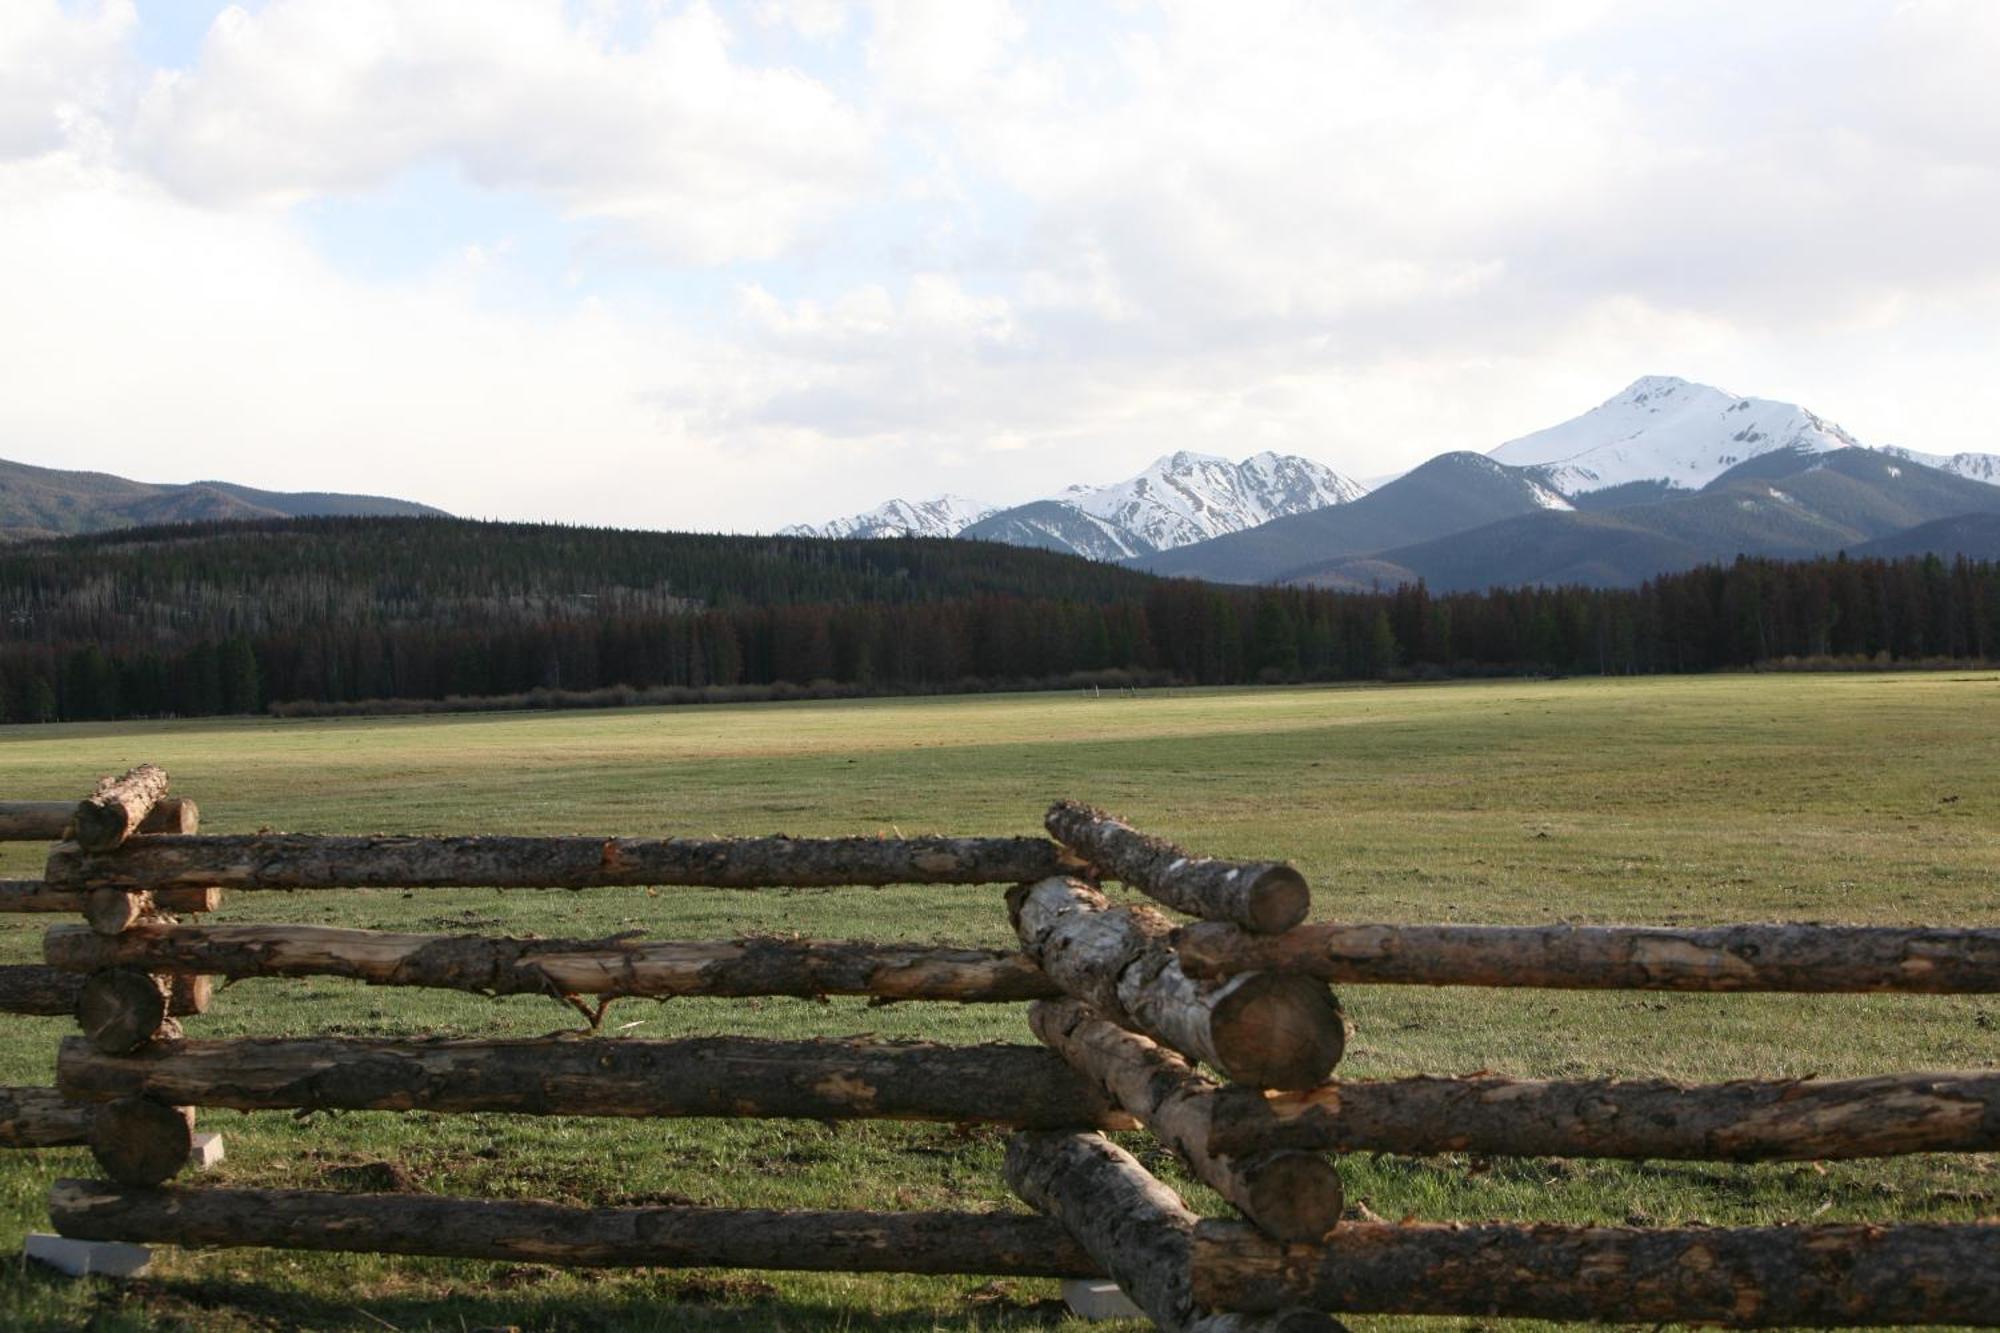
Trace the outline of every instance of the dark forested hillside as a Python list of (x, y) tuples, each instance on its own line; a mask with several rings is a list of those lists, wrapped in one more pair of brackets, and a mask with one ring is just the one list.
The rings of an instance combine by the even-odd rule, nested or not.
[(157, 528), (0, 548), (0, 715), (14, 721), (204, 714), (481, 700), (500, 703), (603, 703), (607, 692), (674, 691), (673, 698), (751, 697), (798, 688), (849, 693), (991, 688), (1124, 678), (1209, 684), (1457, 673), (1701, 671), (1798, 656), (1880, 660), (1987, 659), (2000, 652), (2000, 565), (1936, 559), (1741, 561), (1657, 579), (1637, 589), (1530, 588), (1434, 596), (1420, 585), (1379, 592), (1233, 587), (1161, 579), (1073, 557), (979, 542), (701, 536), (420, 519), (317, 519)]

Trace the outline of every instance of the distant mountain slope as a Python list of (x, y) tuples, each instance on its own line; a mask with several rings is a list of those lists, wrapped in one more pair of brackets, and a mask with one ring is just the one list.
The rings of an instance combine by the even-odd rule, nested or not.
[(205, 481), (183, 484), (149, 484), (101, 473), (64, 471), (0, 460), (0, 541), (103, 531), (164, 523), (243, 520), (324, 515), (339, 516), (443, 516), (442, 510), (409, 501), (361, 495), (270, 492), (230, 483)]
[(1791, 453), (1792, 471), (1779, 471), (1776, 457), (1743, 464), (1696, 494), (1608, 511), (1531, 513), (1439, 539), (1367, 553), (1368, 559), (1334, 558), (1286, 572), (1284, 582), (1342, 588), (1422, 580), (1438, 591), (1530, 583), (1628, 587), (1660, 574), (1743, 554), (1786, 557), (1832, 554), (1941, 520), (1976, 514), (2000, 514), (2000, 489), (1861, 448), (1827, 454)]
[(1131, 561), (1137, 567), (1154, 573), (1244, 583), (1269, 581), (1316, 560), (1385, 550), (1480, 527), (1503, 518), (1549, 510), (1567, 510), (1571, 506), (1527, 470), (1505, 466), (1479, 454), (1462, 452), (1442, 455), (1347, 504), (1277, 519), (1259, 527)]
[(799, 523), (781, 529), (778, 535), (837, 538), (953, 537), (999, 508), (995, 505), (949, 493), (919, 501), (892, 500), (869, 511), (816, 525)]
[(1949, 558), (1960, 556), (1975, 560), (2000, 561), (2000, 514), (1981, 513), (1960, 515), (1923, 524), (1851, 548), (1848, 553), (1856, 557), (1892, 559), (1931, 554)]
[(1498, 446), (1487, 456), (1508, 465), (1542, 468), (1549, 485), (1567, 496), (1644, 481), (1662, 482), (1684, 489), (1699, 489), (1741, 461), (1778, 449), (1824, 454), (1858, 444), (1845, 430), (1792, 403), (1741, 397), (1671, 376), (1646, 376), (1597, 407), (1567, 421)]
[(859, 516), (822, 525), (797, 525), (783, 530), (787, 535), (850, 536), (922, 535), (955, 536), (1049, 549), (1104, 559), (1116, 559), (1174, 547), (1255, 526), (1274, 518), (1345, 503), (1365, 493), (1364, 488), (1322, 465), (1301, 457), (1262, 452), (1237, 464), (1218, 456), (1183, 451), (1161, 457), (1135, 477), (1105, 486), (1074, 485), (1053, 496), (1001, 510), (948, 496), (914, 505), (897, 499)]
[(1911, 461), (1971, 480), (2000, 485), (2000, 454), (1969, 452), (1946, 455), (1929, 454), (1896, 446), (1882, 446), (1879, 451), (1907, 461)]

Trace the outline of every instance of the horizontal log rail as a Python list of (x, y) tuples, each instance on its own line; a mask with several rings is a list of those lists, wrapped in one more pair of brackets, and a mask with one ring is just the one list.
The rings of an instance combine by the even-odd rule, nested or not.
[(0, 965), (0, 1012), (19, 1015), (64, 1016), (73, 1014), (83, 985), (83, 977), (42, 964)]
[(0, 1148), (35, 1148), (84, 1145), (88, 1142), (95, 1108), (88, 1104), (69, 1101), (53, 1088), (27, 1087), (0, 1087)]
[(1337, 1312), (1600, 1321), (1622, 1324), (1688, 1323), (1740, 1328), (1876, 1325), (1951, 1325), (2000, 1328), (2000, 1224), (1819, 1225), (1802, 1227), (1653, 1229), (1502, 1225), (1397, 1225), (1346, 1223), (1321, 1244), (1280, 1244), (1242, 1223), (1216, 1221), (1195, 1227), (1191, 1261), (1193, 1298), (1216, 1307), (1257, 1311), (1304, 1305)]
[(159, 973), (212, 975), (230, 978), (336, 976), (382, 985), (453, 989), (485, 994), (597, 995), (610, 997), (867, 995), (883, 1000), (1018, 1001), (1056, 996), (1062, 992), (1020, 952), (763, 936), (721, 941), (652, 941), (622, 937), (597, 940), (551, 940), (389, 932), (318, 926), (270, 925), (191, 926), (143, 923), (111, 937), (80, 926), (55, 926), (45, 935), (44, 956), (53, 966), (84, 973), (124, 965)]
[[(53, 888), (41, 879), (27, 880), (0, 880), (0, 913), (19, 913), (80, 914), (87, 910), (91, 894), (88, 890)], [(163, 890), (152, 895), (152, 905), (162, 910), (177, 913), (203, 913), (218, 910), (221, 897), (220, 889), (210, 887)]]
[(1243, 972), (1292, 972), (1339, 983), (1735, 992), (1758, 991), (1813, 992), (2000, 993), (2000, 929), (1853, 926), (1791, 923), (1706, 927), (1418, 925), (1314, 923), (1278, 936), (1258, 936), (1215, 922), (1181, 927), (1174, 939), (1183, 967), (1191, 976), (1223, 977)]
[(1234, 923), (1257, 933), (1276, 934), (1294, 927), (1305, 918), (1311, 899), (1304, 877), (1289, 863), (1270, 861), (1246, 862), (1191, 856), (1175, 844), (1140, 832), (1113, 816), (1073, 801), (1060, 801), (1046, 813), (1045, 828), (1104, 878), (1113, 878), (1177, 910), (1211, 920)]
[(67, 843), (51, 851), (45, 877), (53, 887), (139, 891), (210, 885), (249, 890), (360, 888), (582, 888), (616, 886), (751, 888), (1020, 883), (1063, 872), (1067, 859), (1048, 839), (1023, 837), (635, 838), (492, 836), (349, 836), (261, 834), (257, 835), (141, 837), (111, 852), (92, 853)]
[(413, 1110), (625, 1117), (711, 1117), (954, 1121), (1040, 1128), (1094, 1126), (1130, 1128), (1134, 1123), (1046, 1048), (1021, 1045), (954, 1046), (838, 1040), (553, 1038), (530, 1040), (409, 1040), (333, 1038), (162, 1041), (123, 1057), (104, 1054), (78, 1036), (61, 1043), (56, 1084), (67, 1096), (94, 1102), (142, 1095), (175, 1105), (237, 1109)]
[[(76, 801), (0, 801), (0, 841), (57, 842), (71, 834), (79, 808)], [(194, 801), (168, 796), (153, 806), (137, 830), (145, 834), (192, 833), (198, 825), (198, 810)]]
[(1655, 1080), (1534, 1081), (1492, 1077), (1407, 1079), (1332, 1083), (1313, 1090), (1252, 1096), (1233, 1088), (1217, 1089), (1208, 1114), (1210, 1151), (1228, 1154), (1278, 1148), (1418, 1154), (1467, 1152), (1481, 1155), (1747, 1161), (1848, 1159), (1928, 1152), (2000, 1151), (2000, 1071), (1911, 1073), (1844, 1080), (1748, 1080), (1704, 1085)]
[(100, 1181), (57, 1180), (50, 1194), (50, 1215), (59, 1233), (80, 1239), (213, 1247), (255, 1247), (413, 1255), (584, 1266), (716, 1267), (803, 1271), (956, 1274), (1026, 1277), (1089, 1277), (1101, 1270), (1059, 1224), (1033, 1215), (965, 1212), (782, 1211), (678, 1206), (582, 1208), (528, 1201), (495, 1201), (415, 1194), (358, 1194), (297, 1190), (198, 1188), (133, 1188)]

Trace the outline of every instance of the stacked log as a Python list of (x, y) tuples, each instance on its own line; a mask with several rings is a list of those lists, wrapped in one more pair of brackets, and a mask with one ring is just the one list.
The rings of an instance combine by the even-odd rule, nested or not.
[(677, 1206), (575, 1208), (540, 1202), (476, 1200), (412, 1194), (363, 1194), (257, 1189), (136, 1189), (98, 1182), (59, 1180), (51, 1191), (50, 1214), (60, 1234), (80, 1238), (215, 1247), (246, 1246), (414, 1255), (585, 1266), (706, 1267), (1044, 1277), (1091, 1277), (1101, 1270), (1061, 1225), (1041, 1217), (1006, 1213), (943, 1212), (781, 1211)]
[(755, 937), (724, 941), (645, 941), (622, 936), (596, 940), (550, 940), (388, 932), (316, 926), (191, 926), (145, 922), (112, 937), (79, 927), (55, 927), (45, 936), (44, 955), (55, 967), (86, 972), (125, 965), (163, 973), (251, 977), (337, 976), (383, 985), (455, 989), (483, 994), (599, 995), (613, 997), (866, 995), (882, 1000), (1001, 1002), (1053, 997), (1062, 993), (1026, 956), (1018, 952), (777, 937)]
[(953, 1046), (844, 1040), (779, 1041), (737, 1037), (674, 1039), (396, 1040), (359, 1038), (190, 1040), (154, 1043), (126, 1056), (107, 1055), (82, 1038), (66, 1038), (59, 1049), (57, 1084), (66, 1095), (91, 1102), (144, 1095), (168, 1103), (247, 1110), (412, 1110), (598, 1116), (928, 1120), (1030, 1127), (1132, 1127), (1135, 1122), (1046, 1048), (1019, 1045)]
[(52, 1088), (0, 1087), (0, 1148), (38, 1148), (87, 1144), (95, 1107), (70, 1101)]
[(1776, 991), (1807, 992), (2000, 993), (2000, 929), (1873, 927), (1794, 923), (1708, 927), (1409, 925), (1315, 923), (1268, 938), (1210, 922), (1181, 929), (1173, 940), (1188, 974), (1209, 979), (1265, 970), (1302, 974), (1328, 982), (1714, 992)]
[[(28, 880), (0, 880), (0, 913), (83, 914), (86, 910), (92, 890), (54, 888), (43, 879)], [(218, 887), (159, 890), (151, 894), (153, 906), (161, 912), (180, 914), (197, 914), (217, 911), (220, 905), (221, 892)]]
[(1502, 1225), (1345, 1224), (1326, 1244), (1281, 1244), (1240, 1223), (1204, 1222), (1195, 1229), (1191, 1251), (1192, 1297), (1219, 1307), (1255, 1311), (1307, 1306), (1346, 1313), (1382, 1313), (1588, 1321), (1624, 1324), (1687, 1323), (1739, 1328), (1892, 1325), (2000, 1326), (2000, 1224), (1825, 1225), (1800, 1227), (1655, 1229)]
[(74, 844), (60, 845), (48, 857), (46, 879), (57, 887), (110, 887), (132, 892), (214, 885), (251, 891), (383, 887), (409, 889), (467, 887), (576, 889), (615, 886), (750, 888), (1020, 883), (1061, 873), (1071, 863), (1052, 842), (1037, 838), (875, 837), (630, 838), (493, 836), (460, 837), (261, 835), (149, 837), (100, 854)]
[(139, 830), (146, 818), (168, 792), (168, 774), (156, 764), (142, 764), (117, 777), (102, 779), (93, 793), (78, 804), (74, 814), (74, 838), (79, 847), (93, 853), (113, 850)]
[(1249, 931), (1273, 935), (1295, 927), (1308, 914), (1310, 895), (1306, 880), (1290, 863), (1270, 861), (1242, 862), (1190, 856), (1173, 843), (1140, 832), (1113, 816), (1073, 801), (1060, 801), (1047, 812), (1044, 827), (1102, 878), (1114, 878), (1181, 912), (1218, 922), (1233, 922)]
[(1184, 975), (1170, 941), (1173, 925), (1151, 909), (1113, 907), (1101, 893), (1077, 880), (1054, 878), (1010, 890), (1008, 903), (1022, 948), (1057, 985), (1107, 1019), (1150, 1036), (1191, 1059), (1206, 1062), (1235, 1081), (1259, 1087), (1302, 1088), (1318, 1084), (1338, 1061), (1344, 1042), (1344, 1019), (1327, 988), (1306, 978), (1268, 973), (1242, 974), (1220, 983), (1200, 983)]

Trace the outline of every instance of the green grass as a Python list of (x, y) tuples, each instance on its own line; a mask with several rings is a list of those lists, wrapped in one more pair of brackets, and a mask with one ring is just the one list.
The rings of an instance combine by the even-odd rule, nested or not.
[[(1365, 920), (1717, 922), (1774, 918), (1939, 923), (1990, 921), (2000, 846), (2000, 677), (1940, 675), (1786, 676), (968, 698), (539, 715), (296, 722), (243, 721), (0, 729), (0, 796), (46, 799), (80, 792), (95, 774), (153, 759), (202, 805), (206, 831), (679, 833), (1034, 832), (1051, 797), (1085, 797), (1207, 853), (1292, 857), (1315, 885), (1315, 916)], [(0, 1262), (0, 1322), (10, 1327), (314, 1329), (949, 1328), (1051, 1326), (1053, 1283), (826, 1275), (588, 1272), (429, 1260), (168, 1250), (141, 1284), (69, 1283)], [(392, 1163), (416, 1188), (591, 1204), (664, 1198), (749, 1206), (1010, 1207), (998, 1170), (1001, 1136), (931, 1127), (366, 1115), (212, 1114), (229, 1147), (220, 1182), (364, 1189)], [(2000, 1004), (1977, 997), (1679, 996), (1349, 988), (1342, 996), (1359, 1030), (1341, 1072), (1355, 1077), (1490, 1070), (1519, 1075), (1826, 1076), (1997, 1063)], [(1813, 1168), (1442, 1158), (1346, 1160), (1347, 1192), (1382, 1216), (1735, 1223), (1848, 1218), (1964, 1219), (1996, 1212), (1994, 1157), (1920, 1158)], [(746, 893), (670, 890), (234, 893), (218, 919), (574, 935), (642, 928), (667, 938), (778, 930), (850, 937), (1004, 943), (1008, 934), (997, 890), (937, 888)], [(546, 1033), (578, 1022), (554, 1001), (369, 988), (327, 980), (246, 982), (227, 989), (190, 1034)], [(645, 1037), (721, 1032), (1031, 1040), (1018, 1007), (756, 1001), (619, 1002), (608, 1023)], [(0, 1248), (15, 1254), (56, 1176), (91, 1173), (82, 1151), (0, 1156)], [(47, 1082), (63, 1020), (12, 1019), (0, 1082)], [(34, 959), (45, 918), (0, 922), (0, 961)], [(1457, 1321), (1356, 1319), (1359, 1328), (1459, 1328)], [(34, 873), (38, 849), (10, 848), (0, 872)]]

